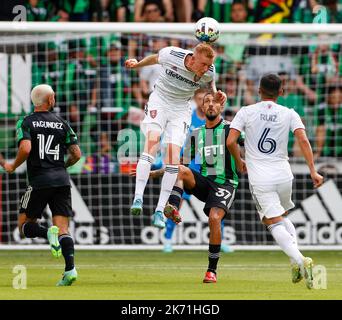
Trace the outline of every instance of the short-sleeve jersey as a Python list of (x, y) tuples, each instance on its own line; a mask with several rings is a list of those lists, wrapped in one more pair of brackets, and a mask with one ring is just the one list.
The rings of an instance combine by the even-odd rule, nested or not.
[(230, 184), (237, 188), (238, 184), (238, 176), (234, 159), (229, 152), (228, 148), (226, 146), (226, 142), (230, 129), (229, 122), (222, 119), (214, 128), (208, 128), (204, 125), (193, 130), (188, 139), (184, 149), (183, 158), (183, 162), (185, 165), (189, 164), (190, 160), (195, 159), (200, 166), (200, 173), (205, 177), (219, 184), (224, 185)]
[(29, 183), (33, 188), (38, 189), (63, 186), (70, 185), (69, 176), (65, 167), (64, 157), (69, 146), (73, 144), (77, 144), (77, 136), (67, 122), (52, 112), (35, 112), (21, 119), (17, 123), (17, 141), (18, 145), (23, 140), (31, 140), (31, 151), (27, 160), (27, 172)]
[(208, 71), (198, 80), (194, 72), (188, 70), (185, 66), (185, 59), (187, 55), (191, 55), (194, 53), (190, 50), (186, 50), (176, 47), (167, 47), (159, 50), (158, 63), (163, 67), (155, 84), (155, 89), (151, 95), (158, 95), (157, 99), (165, 102), (165, 105), (169, 105), (171, 109), (182, 109), (189, 106), (189, 102), (197, 89), (206, 85), (210, 82), (215, 79), (215, 66), (211, 65)]
[(252, 185), (268, 185), (286, 182), (293, 179), (293, 175), (288, 160), (288, 144), (289, 132), (300, 128), (305, 130), (305, 127), (301, 120), (299, 115), (292, 109), (287, 108), (271, 101), (263, 101), (256, 104), (241, 108), (235, 116), (229, 128), (233, 128), (241, 132), (245, 131), (246, 162), (249, 180)]

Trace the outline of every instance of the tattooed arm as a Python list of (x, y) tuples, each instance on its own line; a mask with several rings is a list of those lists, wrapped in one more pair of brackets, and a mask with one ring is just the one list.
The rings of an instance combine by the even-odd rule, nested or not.
[(73, 144), (69, 146), (68, 150), (69, 156), (65, 163), (65, 168), (67, 168), (73, 165), (78, 162), (81, 157), (81, 151), (78, 145), (77, 144)]

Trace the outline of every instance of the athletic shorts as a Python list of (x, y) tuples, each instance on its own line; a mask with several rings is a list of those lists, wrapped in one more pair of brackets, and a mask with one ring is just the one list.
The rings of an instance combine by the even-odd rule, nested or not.
[(203, 176), (199, 173), (191, 169), (195, 179), (195, 187), (192, 189), (183, 188), (185, 192), (193, 195), (197, 198), (205, 203), (203, 211), (208, 217), (211, 208), (221, 208), (227, 213), (232, 204), (235, 197), (235, 189), (233, 185), (222, 185), (218, 184), (210, 179)]
[(28, 185), (26, 192), (22, 197), (20, 203), (20, 213), (25, 213), (28, 218), (33, 218), (40, 219), (45, 208), (48, 204), (53, 216), (58, 215), (62, 216), (71, 217), (73, 216), (71, 202), (71, 186), (66, 186), (56, 187), (40, 189), (35, 189)]
[(166, 144), (170, 144), (169, 143), (177, 145), (181, 147), (183, 146), (187, 136), (189, 129), (191, 121), (191, 111), (190, 107), (184, 107), (184, 110), (172, 110), (173, 105), (163, 105), (163, 102), (158, 100), (154, 98), (149, 100), (145, 107), (145, 117), (141, 124), (141, 129), (144, 134), (151, 130), (158, 131), (162, 134), (164, 134), (163, 141)]
[(265, 186), (257, 185), (250, 185), (250, 190), (258, 212), (261, 220), (265, 217), (267, 218), (271, 218), (283, 215), (287, 211), (295, 207), (295, 206), (291, 199), (292, 191), (292, 180), (284, 183), (272, 185), (263, 185)]

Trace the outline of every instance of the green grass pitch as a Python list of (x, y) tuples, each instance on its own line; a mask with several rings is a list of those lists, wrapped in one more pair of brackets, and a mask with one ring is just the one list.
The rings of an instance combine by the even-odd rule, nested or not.
[[(218, 271), (218, 282), (214, 284), (203, 284), (202, 280), (207, 266), (207, 251), (176, 251), (170, 254), (166, 254), (158, 251), (77, 251), (75, 256), (79, 277), (72, 287), (55, 287), (56, 282), (60, 279), (64, 264), (63, 258), (56, 260), (51, 256), (49, 251), (0, 251), (0, 299), (125, 299), (129, 300), (164, 299), (226, 300), (239, 299), (342, 299), (342, 252), (336, 251), (311, 251), (304, 254), (313, 258), (315, 265), (323, 265), (327, 272), (327, 288), (308, 290), (303, 282), (292, 284), (290, 277), (290, 270), (287, 257), (281, 251), (239, 251), (227, 254), (221, 254)], [(14, 277), (18, 275), (12, 272), (15, 265), (24, 265), (27, 269), (27, 289), (14, 289), (12, 284)]]

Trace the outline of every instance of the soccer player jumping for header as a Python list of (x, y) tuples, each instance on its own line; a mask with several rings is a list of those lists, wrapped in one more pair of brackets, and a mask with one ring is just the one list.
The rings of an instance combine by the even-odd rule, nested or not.
[(155, 212), (152, 217), (152, 225), (161, 228), (165, 227), (163, 212), (167, 201), (177, 178), (181, 147), (183, 146), (191, 121), (191, 111), (189, 102), (198, 87), (209, 85), (215, 94), (215, 98), (224, 104), (227, 98), (223, 92), (216, 90), (215, 81), (215, 68), (213, 64), (216, 54), (209, 44), (200, 43), (195, 47), (194, 51), (186, 50), (176, 47), (167, 47), (160, 50), (158, 54), (154, 54), (146, 57), (139, 62), (135, 59), (127, 59), (124, 65), (128, 68), (138, 68), (159, 63), (162, 69), (148, 102), (145, 107), (145, 117), (142, 123), (142, 130), (146, 136), (144, 151), (141, 155), (137, 166), (135, 192), (134, 200), (130, 210), (132, 215), (140, 215), (143, 207), (143, 195), (157, 150), (161, 134), (164, 134), (164, 141), (167, 147), (164, 163), (166, 164), (165, 171), (161, 184), (161, 190), (158, 203)]
[[(313, 263), (311, 258), (303, 256), (297, 246), (296, 231), (294, 225), (286, 216), (289, 210), (293, 208), (294, 204), (291, 199), (293, 174), (288, 159), (288, 144), (289, 130), (294, 133), (309, 168), (314, 187), (317, 188), (323, 184), (323, 177), (317, 173), (314, 164), (312, 149), (306, 135), (305, 128), (299, 116), (293, 109), (289, 109), (276, 103), (278, 97), (283, 92), (281, 79), (276, 74), (265, 74), (260, 81), (259, 93), (261, 97), (261, 102), (241, 108), (233, 119), (228, 139), (228, 147), (235, 160), (240, 173), (248, 171), (248, 176), (251, 193), (261, 220), (265, 224), (275, 240), (281, 248), (290, 258), (292, 265), (292, 283), (298, 283), (304, 276), (306, 285), (310, 290), (313, 286), (313, 280), (312, 271)], [(246, 164), (241, 158), (239, 150), (236, 143), (241, 131), (245, 131)]]

